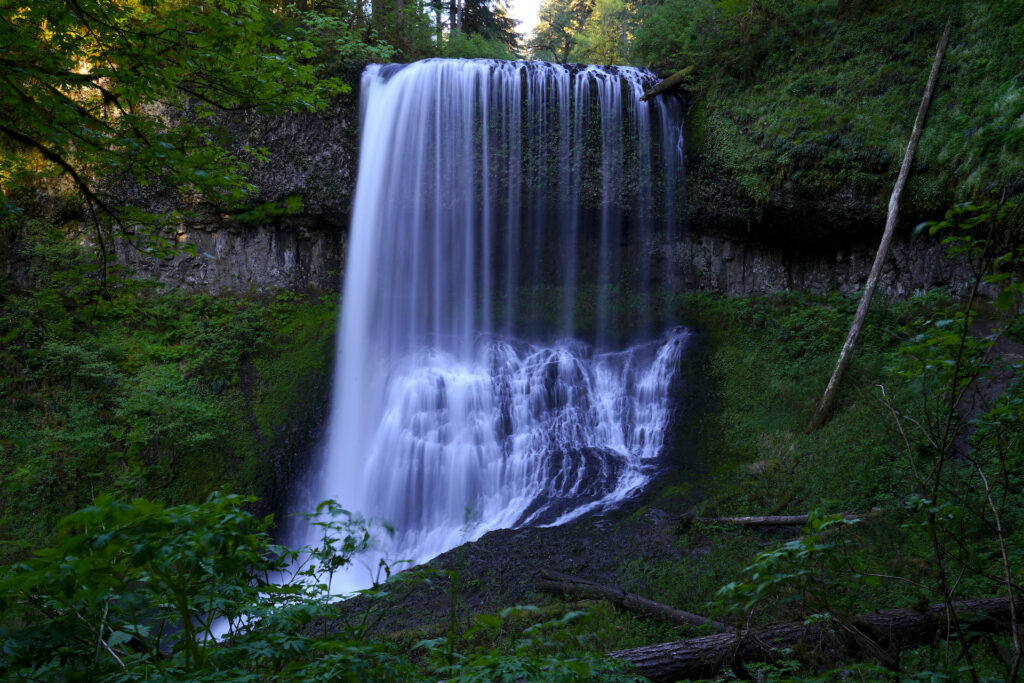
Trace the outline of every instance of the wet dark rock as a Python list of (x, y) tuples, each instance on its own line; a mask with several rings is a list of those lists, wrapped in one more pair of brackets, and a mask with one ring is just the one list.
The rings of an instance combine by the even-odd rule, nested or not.
[[(844, 246), (807, 245), (794, 230), (794, 239), (786, 246), (750, 239), (704, 233), (695, 227), (672, 243), (652, 245), (671, 265), (672, 276), (667, 285), (677, 291), (706, 291), (741, 296), (760, 295), (781, 291), (798, 291), (821, 295), (836, 291), (847, 295), (862, 290), (873, 264), (877, 244)], [(948, 287), (953, 296), (967, 296), (971, 279), (966, 265), (961, 261), (948, 258), (938, 240), (921, 237), (896, 240), (892, 245), (879, 282), (879, 291), (890, 298), (906, 298), (940, 286)]]
[(140, 252), (123, 240), (114, 242), (115, 253), (119, 262), (130, 267), (136, 274), (189, 290), (213, 294), (244, 293), (276, 288), (298, 290), (339, 291), (345, 250), (344, 232), (299, 228), (285, 224), (250, 227), (236, 227), (206, 224), (181, 229), (174, 237), (195, 247), (194, 254), (182, 251), (162, 259)]

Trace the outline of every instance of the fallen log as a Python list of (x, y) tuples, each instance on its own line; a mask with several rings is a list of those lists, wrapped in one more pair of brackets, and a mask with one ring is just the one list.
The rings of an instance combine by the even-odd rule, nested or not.
[(595, 582), (570, 576), (543, 568), (540, 572), (541, 579), (536, 582), (537, 589), (548, 593), (580, 598), (603, 599), (623, 609), (647, 615), (669, 623), (703, 626), (709, 626), (716, 631), (725, 631), (730, 628), (725, 624), (706, 617), (674, 608), (616, 588), (602, 585)]
[[(783, 515), (749, 516), (698, 517), (684, 514), (679, 520), (681, 524), (687, 524), (695, 522), (708, 523), (722, 523), (743, 526), (752, 526), (756, 527), (767, 526), (802, 526), (807, 524), (809, 520), (809, 515)], [(842, 514), (843, 518), (849, 521), (863, 519), (864, 515), (850, 514)]]
[[(948, 631), (945, 604), (935, 604), (920, 611), (913, 609), (894, 609), (861, 614), (847, 619), (831, 619), (821, 622), (790, 622), (753, 629), (740, 633), (721, 633), (684, 640), (610, 652), (608, 656), (633, 662), (637, 673), (655, 681), (676, 681), (682, 679), (712, 677), (724, 667), (737, 667), (745, 663), (797, 658), (804, 662), (833, 665), (843, 662), (874, 659), (894, 667), (899, 650), (932, 644)], [(1012, 611), (1009, 598), (994, 598), (953, 602), (953, 608), (961, 618), (969, 618), (972, 631), (994, 633), (1009, 629)], [(1014, 605), (1017, 615), (1024, 615), (1024, 598), (1018, 598)]]
[(685, 77), (694, 71), (696, 65), (691, 65), (678, 71), (661, 81), (643, 94), (641, 101), (648, 101), (667, 91), (676, 87), (681, 84)]

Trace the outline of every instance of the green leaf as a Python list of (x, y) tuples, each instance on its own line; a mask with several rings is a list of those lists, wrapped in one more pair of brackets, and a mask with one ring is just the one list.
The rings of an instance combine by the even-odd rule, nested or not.
[(133, 636), (131, 634), (120, 631), (114, 631), (107, 639), (107, 644), (112, 648), (117, 647), (132, 640)]

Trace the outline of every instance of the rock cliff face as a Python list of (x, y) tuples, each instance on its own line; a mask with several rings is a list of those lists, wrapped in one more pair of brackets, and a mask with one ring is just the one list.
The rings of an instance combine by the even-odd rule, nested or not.
[[(788, 248), (746, 241), (738, 238), (702, 234), (695, 229), (670, 245), (661, 245), (662, 256), (670, 260), (675, 277), (668, 285), (683, 292), (697, 290), (736, 295), (760, 295), (781, 291), (799, 291), (822, 295), (836, 290), (843, 294), (853, 294), (865, 285), (877, 248), (859, 244), (843, 247), (822, 247), (808, 248), (797, 241)], [(961, 263), (948, 259), (936, 242), (923, 240), (893, 242), (879, 284), (879, 291), (890, 298), (905, 298), (941, 286), (947, 287), (953, 296), (965, 296), (969, 289), (969, 275)]]
[[(228, 116), (222, 123), (237, 145), (266, 148), (270, 161), (252, 168), (249, 179), (257, 187), (256, 202), (301, 198), (301, 211), (264, 225), (241, 225), (211, 211), (208, 217), (180, 227), (177, 239), (193, 244), (196, 252), (157, 260), (119, 244), (117, 258), (137, 272), (173, 286), (216, 293), (241, 292), (277, 288), (338, 291), (343, 270), (348, 223), (358, 161), (358, 97), (353, 93), (339, 99), (329, 113), (273, 117), (249, 114)], [(769, 203), (761, 209), (738, 197), (729, 178), (718, 178), (701, 167), (702, 150), (690, 149), (687, 158), (693, 172), (687, 187), (687, 224), (671, 244), (657, 243), (650, 246), (672, 266), (670, 286), (684, 290), (701, 290), (736, 295), (762, 294), (783, 290), (853, 293), (865, 283), (885, 218), (876, 197), (857, 197), (832, 190), (812, 198), (776, 189)], [(903, 238), (895, 242), (879, 289), (888, 296), (905, 297), (938, 286), (948, 286), (952, 294), (962, 294), (968, 276), (958, 264), (945, 258), (935, 240)], [(905, 215), (903, 225), (913, 224), (919, 217)], [(160, 200), (151, 196), (146, 203), (152, 206)]]
[(234, 227), (226, 225), (205, 224), (182, 230), (177, 236), (178, 241), (191, 243), (197, 252), (193, 255), (183, 252), (160, 259), (139, 252), (124, 242), (114, 242), (118, 260), (138, 274), (176, 287), (215, 294), (255, 292), (268, 289), (339, 291), (341, 281), (340, 274), (344, 262), (345, 232), (336, 227), (308, 227), (286, 224)]
[(330, 110), (320, 114), (305, 112), (286, 117), (255, 114), (238, 114), (226, 119), (224, 125), (237, 145), (267, 149), (269, 161), (251, 167), (248, 178), (257, 188), (256, 202), (281, 201), (291, 196), (301, 197), (302, 209), (298, 219), (308, 225), (326, 229), (346, 229), (354, 189), (358, 157), (359, 112), (357, 95), (350, 93), (338, 97)]
[[(192, 245), (196, 251), (159, 259), (139, 252), (124, 242), (115, 243), (118, 260), (140, 274), (176, 287), (217, 294), (279, 288), (336, 291), (339, 287), (358, 158), (358, 96), (351, 94), (340, 96), (329, 111), (318, 114), (304, 112), (289, 116), (271, 116), (248, 112), (225, 115), (216, 122), (236, 150), (265, 148), (269, 160), (249, 167), (248, 180), (256, 188), (252, 204), (300, 199), (302, 208), (297, 212), (263, 224), (242, 223), (214, 207), (203, 207), (167, 237)], [(177, 207), (168, 205), (170, 195), (151, 188), (118, 188), (122, 201), (143, 206), (152, 211), (170, 211)]]

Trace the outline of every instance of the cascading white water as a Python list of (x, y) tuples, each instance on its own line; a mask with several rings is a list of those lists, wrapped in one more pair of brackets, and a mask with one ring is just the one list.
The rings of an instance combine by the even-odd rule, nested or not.
[[(672, 226), (672, 189), (681, 166), (681, 112), (673, 100), (639, 101), (653, 76), (637, 69), (476, 60), (429, 60), (404, 66), (369, 66), (362, 79), (362, 140), (338, 342), (333, 401), (322, 466), (303, 503), (331, 497), (369, 517), (388, 521), (397, 531), (388, 554), (420, 561), (491, 529), (528, 524), (554, 524), (623, 500), (649, 481), (671, 414), (669, 388), (687, 336), (679, 327), (655, 337), (651, 333), (649, 286), (656, 193), (662, 192), (662, 224)], [(591, 344), (576, 340), (582, 308), (591, 310)], [(612, 316), (613, 301), (633, 291), (630, 314)], [(654, 340), (622, 347), (627, 319), (639, 336)], [(621, 246), (627, 233), (633, 249), (626, 259)]]

